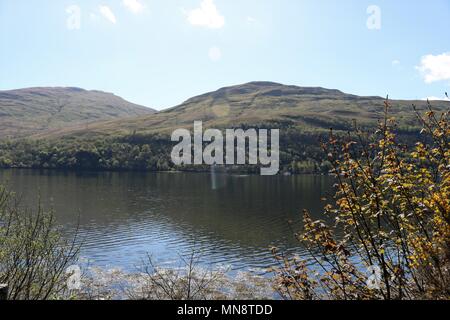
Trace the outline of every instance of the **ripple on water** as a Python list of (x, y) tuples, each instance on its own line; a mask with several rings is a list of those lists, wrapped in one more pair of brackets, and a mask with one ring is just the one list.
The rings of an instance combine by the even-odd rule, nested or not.
[[(219, 190), (211, 190), (211, 176), (200, 174), (174, 174), (154, 173), (150, 174), (112, 173), (85, 175), (55, 172), (51, 174), (40, 171), (0, 170), (0, 178), (9, 181), (13, 191), (23, 195), (33, 206), (35, 198), (35, 191), (39, 188), (42, 200), (55, 208), (57, 218), (68, 238), (73, 234), (80, 215), (78, 240), (83, 242), (82, 256), (100, 266), (116, 266), (128, 270), (135, 270), (149, 252), (159, 264), (179, 266), (179, 255), (185, 255), (195, 250), (202, 254), (201, 262), (210, 265), (232, 265), (234, 270), (265, 269), (275, 263), (268, 247), (274, 245), (284, 248), (297, 246), (287, 223), (288, 219), (297, 220), (302, 209), (309, 209), (313, 214), (320, 212), (320, 197), (330, 192), (332, 183), (326, 177), (300, 176), (267, 178), (258, 176), (222, 177), (224, 182)], [(297, 248), (297, 253), (301, 255), (306, 253)]]

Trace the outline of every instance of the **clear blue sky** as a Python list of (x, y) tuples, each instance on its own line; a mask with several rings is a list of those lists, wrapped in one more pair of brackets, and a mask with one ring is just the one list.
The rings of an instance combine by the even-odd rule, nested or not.
[[(177, 0), (0, 0), (0, 90), (37, 86), (73, 86), (112, 92), (130, 101), (159, 109), (173, 106), (192, 96), (226, 86), (256, 80), (265, 80), (304, 86), (323, 86), (361, 95), (387, 95), (396, 98), (444, 97), (444, 91), (450, 91), (450, 0), (415, 1), (401, 0)], [(380, 10), (381, 23), (375, 10), (366, 11), (370, 5), (376, 5)], [(79, 10), (80, 16), (77, 10), (66, 11), (75, 4)]]

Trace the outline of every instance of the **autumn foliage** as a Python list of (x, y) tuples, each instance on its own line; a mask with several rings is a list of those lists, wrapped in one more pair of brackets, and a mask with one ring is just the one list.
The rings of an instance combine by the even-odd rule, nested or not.
[(450, 163), (448, 111), (438, 114), (433, 111), (429, 103), (427, 112), (423, 115), (413, 108), (423, 126), (418, 143), (412, 146), (400, 143), (395, 134), (395, 119), (389, 119), (390, 104), (386, 100), (384, 120), (379, 123), (378, 130), (371, 134), (356, 129), (344, 137), (335, 135), (331, 132), (328, 141), (322, 146), (333, 166), (332, 172), (336, 178), (336, 193), (331, 205), (325, 206), (325, 212), (336, 223), (328, 224), (324, 221), (314, 221), (308, 212), (304, 212), (302, 231), (295, 235), (309, 252), (310, 259), (304, 259), (286, 256), (274, 249), (274, 253), (280, 264), (277, 273), (276, 289), (284, 298), (291, 299), (450, 299)]

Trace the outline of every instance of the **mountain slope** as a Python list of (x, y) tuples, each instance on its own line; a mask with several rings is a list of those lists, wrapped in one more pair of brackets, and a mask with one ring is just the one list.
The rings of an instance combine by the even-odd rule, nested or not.
[[(216, 91), (191, 98), (179, 106), (151, 115), (126, 119), (101, 122), (90, 125), (87, 129), (81, 126), (62, 129), (54, 132), (37, 135), (36, 138), (59, 138), (64, 136), (94, 138), (99, 136), (124, 135), (132, 133), (144, 134), (161, 133), (169, 133), (177, 128), (192, 128), (194, 121), (202, 120), (205, 127), (228, 128), (251, 125), (256, 125), (292, 127), (308, 131), (327, 130), (331, 127), (338, 130), (349, 130), (355, 119), (361, 126), (374, 126), (383, 115), (384, 105), (384, 98), (378, 97), (362, 97), (324, 88), (288, 86), (270, 82), (252, 82), (246, 84), (222, 88)], [(426, 101), (413, 101), (391, 100), (392, 107), (391, 115), (397, 118), (401, 127), (409, 128), (418, 124), (411, 107), (413, 103), (420, 109), (426, 108)], [(437, 110), (450, 109), (450, 102), (433, 102), (433, 107)]]
[[(53, 168), (83, 170), (157, 170), (161, 171), (176, 170), (199, 171), (211, 169), (207, 166), (176, 166), (171, 159), (171, 154), (174, 143), (170, 141), (170, 135), (173, 130), (179, 128), (192, 129), (194, 121), (202, 120), (205, 127), (222, 128), (280, 128), (280, 162), (281, 172), (300, 173), (328, 173), (330, 168), (320, 144), (327, 136), (330, 127), (336, 132), (345, 133), (352, 128), (355, 121), (361, 126), (374, 128), (379, 120), (384, 117), (384, 99), (380, 97), (361, 97), (344, 93), (336, 90), (290, 86), (267, 82), (254, 82), (246, 84), (224, 88), (192, 98), (177, 107), (153, 114), (72, 126), (48, 131), (44, 130), (26, 139), (20, 139), (13, 141), (0, 141), (0, 167), (12, 168)], [(389, 114), (398, 120), (397, 132), (399, 140), (406, 145), (411, 145), (420, 140), (420, 126), (412, 107), (414, 103), (420, 111), (427, 107), (426, 101), (402, 101), (392, 100)], [(433, 101), (432, 106), (436, 114), (450, 109), (450, 103), (443, 101)], [(226, 169), (246, 173), (259, 173), (258, 166), (239, 166)]]
[(89, 123), (104, 120), (125, 118), (152, 114), (154, 110), (128, 102), (119, 97), (109, 93), (98, 91), (89, 91), (78, 88), (64, 88), (60, 87), (54, 88), (48, 87), (44, 88), (32, 88), (4, 91), (0, 91), (0, 137), (7, 138), (24, 137), (52, 130), (56, 130), (70, 126), (81, 124), (85, 126)]

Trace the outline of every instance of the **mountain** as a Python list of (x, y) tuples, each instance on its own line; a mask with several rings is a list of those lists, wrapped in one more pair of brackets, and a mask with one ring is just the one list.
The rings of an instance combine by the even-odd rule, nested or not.
[[(253, 82), (245, 84), (224, 88), (192, 98), (178, 106), (161, 112), (86, 124), (59, 120), (59, 116), (74, 108), (68, 108), (61, 99), (51, 100), (52, 111), (61, 110), (49, 118), (48, 108), (42, 113), (50, 119), (49, 123), (60, 123), (49, 130), (44, 126), (36, 133), (24, 139), (0, 141), (0, 168), (53, 168), (83, 170), (132, 170), (153, 171), (184, 170), (197, 171), (210, 170), (209, 166), (176, 166), (171, 160), (171, 154), (174, 143), (170, 141), (170, 133), (177, 128), (192, 129), (194, 121), (202, 120), (204, 127), (223, 128), (280, 128), (280, 172), (301, 173), (327, 173), (331, 169), (320, 145), (331, 127), (338, 133), (345, 133), (353, 128), (355, 121), (359, 127), (374, 128), (384, 116), (384, 99), (380, 97), (362, 97), (331, 89), (290, 86), (269, 82)], [(412, 104), (422, 113), (428, 107), (425, 101), (390, 100), (389, 116), (397, 119), (398, 125), (396, 131), (401, 142), (409, 146), (420, 140), (420, 124), (416, 117)], [(115, 110), (109, 102), (106, 107), (96, 109), (91, 105), (87, 108), (86, 100), (76, 102), (74, 111), (91, 110), (77, 117), (90, 121), (92, 109), (98, 111), (97, 118), (104, 117), (107, 110)], [(450, 110), (450, 102), (433, 101), (432, 106), (437, 114)], [(246, 173), (259, 173), (258, 166), (240, 166), (226, 169)], [(133, 112), (147, 111), (135, 107), (123, 113), (127, 116)], [(35, 103), (27, 110), (37, 110), (39, 105)], [(30, 111), (28, 117), (29, 121), (34, 120)], [(31, 96), (36, 100), (36, 93)], [(17, 104), (18, 99), (11, 99)], [(108, 95), (109, 100), (115, 96)]]
[[(303, 131), (320, 131), (327, 130), (332, 127), (337, 130), (347, 130), (351, 128), (355, 120), (362, 126), (374, 126), (383, 115), (385, 98), (374, 96), (363, 97), (344, 93), (338, 90), (315, 87), (302, 87), (285, 85), (271, 82), (252, 82), (245, 84), (222, 88), (216, 91), (196, 96), (173, 108), (154, 114), (120, 120), (104, 121), (92, 124), (88, 128), (81, 126), (66, 128), (49, 133), (44, 132), (35, 138), (59, 138), (64, 136), (93, 138), (101, 136), (120, 136), (135, 133), (143, 135), (157, 133), (169, 133), (176, 128), (192, 128), (194, 121), (202, 120), (205, 127), (228, 128), (244, 126), (264, 126), (297, 128)], [(390, 114), (398, 120), (401, 128), (409, 128), (417, 126), (417, 121), (411, 105), (415, 104), (420, 110), (426, 109), (426, 101), (392, 100)], [(450, 103), (443, 101), (433, 101), (433, 107), (439, 111), (450, 109)]]
[(98, 91), (90, 91), (78, 88), (64, 87), (43, 87), (41, 88), (30, 88), (6, 91), (0, 91), (0, 137), (5, 138), (26, 137), (32, 135), (59, 129), (75, 125), (81, 125), (88, 128), (90, 123), (103, 120), (118, 119), (154, 114), (154, 110), (128, 102), (114, 94)]

